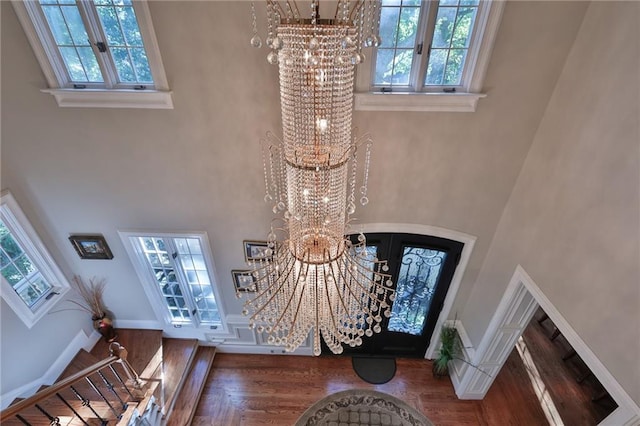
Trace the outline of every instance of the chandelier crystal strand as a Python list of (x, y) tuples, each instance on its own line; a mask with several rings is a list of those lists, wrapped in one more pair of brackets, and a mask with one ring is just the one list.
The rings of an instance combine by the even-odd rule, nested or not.
[(364, 175), (363, 180), (363, 184), (360, 190), (361, 194), (360, 203), (363, 206), (367, 205), (369, 201), (368, 196), (367, 198), (368, 184), (369, 170), (371, 151), (371, 144), (370, 140), (366, 144), (365, 158), (363, 170)]
[(257, 24), (257, 20), (254, 2), (252, 0), (251, 5), (252, 28), (253, 35), (250, 41), (251, 45), (256, 48), (260, 48), (262, 45), (262, 41), (259, 35), (258, 36)]
[[(242, 313), (249, 316), (249, 323), (267, 343), (282, 346), (292, 352), (311, 336), (313, 354), (320, 355), (322, 338), (333, 353), (341, 353), (344, 345), (359, 346), (363, 338), (381, 330), (382, 315), (389, 316), (393, 292), (386, 262), (378, 259), (367, 249), (365, 236), (360, 234), (355, 244), (345, 237), (349, 217), (355, 212), (355, 193), (357, 170), (357, 149), (363, 144), (352, 135), (353, 90), (355, 65), (362, 60), (361, 48), (365, 34), (370, 34), (376, 20), (369, 16), (372, 6), (366, 9), (364, 0), (338, 2), (334, 21), (321, 20), (318, 12), (319, 0), (311, 0), (310, 20), (302, 20), (295, 1), (286, 1), (283, 7), (277, 1), (267, 0), (268, 30), (267, 45), (272, 49), (267, 58), (268, 62), (279, 66), (283, 137), (282, 142), (269, 133), (264, 143), (268, 145), (270, 165), (267, 171), (266, 154), (263, 150), (263, 170), (267, 180), (265, 202), (272, 195), (274, 213), (282, 216), (284, 227), (271, 229), (268, 236), (268, 256), (251, 263), (256, 292), (249, 295)], [(367, 136), (363, 180), (361, 203), (366, 197), (371, 138)]]

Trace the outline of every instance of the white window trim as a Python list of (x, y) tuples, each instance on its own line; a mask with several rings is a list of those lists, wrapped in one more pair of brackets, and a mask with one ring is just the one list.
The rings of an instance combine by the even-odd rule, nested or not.
[[(173, 319), (166, 308), (166, 302), (156, 288), (156, 278), (151, 272), (145, 260), (143, 251), (137, 244), (133, 244), (129, 238), (134, 237), (190, 238), (200, 239), (206, 265), (212, 281), (212, 288), (221, 322), (220, 326), (212, 330), (208, 324), (196, 325), (198, 324), (181, 325), (181, 328), (207, 330), (207, 334), (228, 335), (228, 327), (220, 291), (218, 287), (219, 282), (215, 267), (207, 233), (203, 232), (168, 232), (130, 231), (117, 231), (120, 237), (151, 305), (158, 320), (165, 324), (168, 328), (173, 328)], [(154, 283), (154, 287), (147, 284)]]
[(375, 93), (370, 91), (372, 66), (370, 58), (358, 67), (356, 79), (355, 109), (363, 111), (406, 111), (475, 112), (478, 100), (487, 96), (481, 92), (491, 55), (506, 1), (502, 0), (486, 0), (486, 6), (483, 12), (478, 14), (475, 26), (476, 31), (480, 31), (477, 36), (481, 42), (477, 50), (470, 51), (467, 59), (467, 63), (473, 71), (470, 76), (466, 90), (453, 93), (416, 92), (407, 92)]
[(173, 109), (172, 96), (165, 73), (147, 1), (133, 1), (135, 11), (154, 81), (154, 89), (137, 90), (125, 89), (68, 89), (63, 87), (63, 82), (66, 82), (66, 70), (55, 67), (56, 61), (51, 60), (55, 55), (51, 50), (57, 47), (44, 45), (48, 37), (43, 29), (33, 24), (38, 18), (36, 1), (31, 0), (12, 0), (14, 9), (46, 78), (49, 88), (41, 91), (53, 95), (60, 107), (147, 108)]
[(30, 329), (61, 300), (70, 289), (70, 285), (42, 242), (26, 216), (12, 195), (9, 191), (3, 191), (1, 196), (0, 213), (3, 221), (10, 230), (12, 235), (32, 261), (42, 275), (52, 287), (50, 294), (57, 293), (49, 299), (42, 302), (32, 311), (14, 290), (4, 277), (0, 278), (2, 291), (1, 296), (26, 326)]

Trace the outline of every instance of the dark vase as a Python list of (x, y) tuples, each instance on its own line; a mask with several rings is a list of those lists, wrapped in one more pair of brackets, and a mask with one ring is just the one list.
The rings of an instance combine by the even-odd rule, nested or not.
[(448, 366), (438, 368), (435, 359), (432, 365), (432, 371), (433, 377), (438, 378), (448, 377), (449, 375)]
[(100, 333), (107, 342), (113, 342), (117, 337), (116, 331), (113, 326), (112, 316), (105, 312), (104, 311), (100, 317), (96, 315), (92, 316), (93, 324), (94, 328)]

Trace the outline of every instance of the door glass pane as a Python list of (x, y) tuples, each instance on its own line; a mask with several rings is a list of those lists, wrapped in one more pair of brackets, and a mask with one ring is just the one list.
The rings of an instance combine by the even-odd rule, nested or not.
[(154, 274), (157, 284), (166, 303), (174, 323), (192, 323), (211, 326), (220, 324), (220, 317), (213, 289), (213, 280), (205, 259), (201, 242), (199, 238), (181, 236), (172, 238), (154, 237), (133, 237), (137, 242)]
[(195, 303), (196, 312), (199, 318), (200, 323), (205, 324), (212, 324), (216, 322), (218, 317), (216, 314), (217, 308), (215, 297), (211, 289), (211, 282), (204, 258), (202, 254), (202, 248), (200, 244), (200, 240), (196, 238), (175, 238), (174, 243), (178, 249), (177, 257), (180, 261), (188, 281), (190, 291)]
[(170, 255), (167, 251), (165, 242), (162, 238), (144, 237), (139, 237), (139, 243), (142, 250), (148, 263), (152, 268), (158, 286), (170, 312), (176, 323), (190, 323), (192, 320), (189, 314), (188, 310), (180, 310), (179, 307), (185, 306), (184, 297), (178, 281), (174, 267), (170, 260)]
[(446, 252), (423, 248), (404, 246), (403, 253), (399, 274), (397, 280), (396, 298), (392, 307), (392, 312), (388, 327), (389, 331), (406, 333), (414, 335), (421, 335), (446, 256)]

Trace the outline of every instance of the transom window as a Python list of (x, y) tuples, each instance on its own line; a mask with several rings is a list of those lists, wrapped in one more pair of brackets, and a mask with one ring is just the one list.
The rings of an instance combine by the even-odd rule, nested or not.
[[(222, 319), (217, 300), (212, 260), (206, 248), (206, 240), (204, 235), (178, 235), (174, 234), (154, 235), (146, 235), (122, 233), (123, 239), (127, 240), (132, 249), (130, 253), (135, 257), (138, 274), (142, 278), (146, 290), (153, 300), (161, 301), (162, 308), (158, 310), (160, 314), (167, 322), (176, 326), (188, 325), (197, 326), (206, 326), (215, 329), (222, 325)], [(153, 304), (156, 309), (158, 304)]]
[[(382, 0), (380, 10), (380, 46), (372, 49), (366, 62), (358, 68), (355, 102), (355, 110), (434, 111), (453, 111), (470, 112), (475, 110), (477, 101), (485, 95), (481, 92), (484, 78), (505, 2), (494, 0)], [(414, 94), (423, 96), (380, 96), (380, 94)]]
[(2, 283), (2, 297), (29, 329), (54, 306), (69, 289), (68, 283), (42, 243), (17, 203), (10, 193), (4, 192), (0, 206), (0, 271)]
[(380, 33), (382, 41), (377, 50), (373, 86), (382, 90), (392, 90), (396, 89), (420, 91), (448, 87), (452, 90), (463, 83), (463, 76), (480, 0), (441, 0), (437, 2), (422, 2), (418, 0), (383, 0), (381, 8)]
[(73, 0), (40, 0), (39, 4), (43, 12), (51, 34), (66, 68), (70, 83), (105, 83), (110, 86), (121, 84), (154, 84), (135, 12), (130, 0), (95, 0), (91, 2), (77, 2)]
[(146, 85), (153, 87), (153, 79), (136, 14), (131, 0), (95, 0), (87, 1), (65, 0), (39, 0), (35, 13), (43, 13), (47, 31), (43, 35), (56, 49), (52, 53), (55, 60), (62, 63), (66, 72), (66, 82), (65, 86), (79, 88), (93, 87), (146, 89)]
[(171, 108), (172, 103), (146, 1), (120, 0), (38, 0), (13, 2), (14, 8), (40, 63), (50, 87), (46, 92), (54, 94), (60, 106)]

